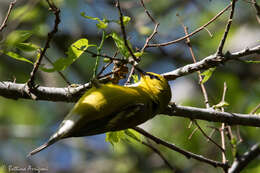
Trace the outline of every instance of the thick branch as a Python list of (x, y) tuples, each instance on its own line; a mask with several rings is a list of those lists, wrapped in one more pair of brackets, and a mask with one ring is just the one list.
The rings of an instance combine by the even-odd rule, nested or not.
[[(68, 102), (73, 102), (77, 101), (79, 97), (83, 94), (84, 91), (90, 88), (90, 83), (85, 83), (87, 84), (81, 85), (78, 87), (69, 88), (65, 87), (66, 88), (48, 87), (38, 86), (32, 91), (33, 93), (37, 98), (37, 100), (59, 101)], [(22, 98), (25, 99), (31, 99), (31, 96), (27, 94), (26, 89), (26, 84), (19, 84), (11, 82), (0, 82), (0, 95), (7, 98), (16, 99)]]
[[(223, 122), (229, 124), (233, 124), (251, 126), (260, 127), (260, 117), (255, 115), (247, 114), (232, 113), (224, 112), (219, 112), (212, 109), (207, 109), (199, 108), (184, 106), (179, 106), (175, 105), (170, 108), (164, 112), (167, 115), (172, 116), (185, 117), (193, 119), (197, 119), (215, 122)], [(77, 87), (66, 88), (44, 87), (40, 86), (34, 89), (34, 93), (37, 97), (37, 99), (41, 100), (71, 102), (76, 102), (81, 95), (88, 89), (90, 88), (90, 83), (86, 83)], [(18, 98), (31, 99), (25, 92), (25, 84), (18, 84), (10, 82), (0, 82), (0, 95), (7, 98), (18, 99)]]
[[(164, 73), (163, 76), (169, 80), (173, 80), (179, 77), (190, 74), (196, 71), (201, 70), (205, 70), (209, 68), (217, 66), (229, 60), (236, 59), (247, 55), (260, 54), (260, 45), (250, 49), (246, 49), (238, 52), (232, 53), (226, 53), (223, 57), (215, 55), (211, 55), (196, 63), (186, 65), (168, 73)], [(31, 91), (37, 98), (39, 100), (59, 101), (63, 101), (67, 102), (76, 101), (83, 93), (85, 91), (90, 87), (89, 83), (73, 88), (64, 87), (66, 88), (46, 87), (38, 86)], [(11, 82), (0, 82), (0, 96), (4, 96), (4, 97), (16, 99), (20, 98), (31, 99), (31, 96), (28, 95), (26, 89), (25, 84), (19, 84)], [(101, 82), (105, 82), (109, 79), (104, 78)]]
[(169, 80), (173, 80), (179, 77), (190, 74), (196, 71), (209, 69), (210, 68), (218, 66), (230, 60), (235, 60), (248, 55), (259, 54), (260, 54), (260, 45), (259, 45), (249, 49), (244, 49), (244, 50), (233, 53), (228, 52), (224, 55), (223, 56), (215, 54), (209, 56), (196, 63), (186, 65), (177, 69), (173, 71), (169, 72), (163, 74), (164, 77)]
[(192, 119), (197, 119), (209, 121), (214, 122), (221, 122), (232, 125), (242, 125), (260, 127), (260, 117), (256, 115), (248, 114), (231, 113), (225, 112), (220, 112), (215, 110), (211, 108), (209, 109), (192, 107), (186, 106), (172, 105), (163, 113), (166, 115), (171, 116), (186, 117)]
[(241, 156), (236, 159), (233, 163), (231, 167), (229, 168), (228, 173), (238, 173), (242, 171), (248, 164), (258, 156), (259, 156), (260, 152), (260, 150), (259, 143), (254, 145), (249, 149), (249, 151), (245, 153)]

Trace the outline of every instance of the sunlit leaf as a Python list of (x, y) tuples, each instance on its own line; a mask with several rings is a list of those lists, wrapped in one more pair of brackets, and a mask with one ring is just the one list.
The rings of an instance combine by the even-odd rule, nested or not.
[(8, 46), (16, 46), (16, 45), (25, 41), (31, 37), (32, 36), (32, 32), (27, 30), (17, 30), (12, 32), (7, 36), (6, 41), (5, 41)]
[(136, 83), (140, 80), (139, 79), (138, 75), (132, 75), (132, 76), (134, 83)]
[(128, 24), (131, 19), (129, 16), (123, 16), (123, 24), (126, 25)]
[[(38, 18), (38, 21), (40, 16), (41, 18), (42, 11), (39, 7), (35, 6), (37, 7), (32, 8), (31, 4), (27, 4), (29, 5), (26, 5), (14, 8), (10, 16), (10, 20), (17, 20), (25, 22), (32, 22), (33, 20), (37, 20)], [(28, 11), (29, 9), (29, 13)]]
[(215, 109), (221, 108), (229, 106), (229, 103), (225, 101), (221, 101), (221, 102), (217, 104), (212, 106), (214, 110)]
[(0, 51), (0, 52), (5, 54), (10, 57), (17, 60), (27, 62), (31, 64), (32, 64), (34, 63), (29, 60), (16, 53), (10, 51), (6, 52), (4, 52)]
[(67, 53), (67, 58), (61, 58), (54, 62), (53, 64), (53, 68), (47, 69), (49, 68), (42, 68), (43, 71), (47, 72), (60, 71), (64, 70), (81, 56), (84, 52), (89, 46), (88, 44), (88, 40), (84, 38), (77, 41), (71, 45), (66, 53)]
[(109, 63), (111, 61), (110, 58), (105, 58), (102, 60), (106, 63)]
[(18, 43), (16, 46), (17, 48), (23, 51), (30, 52), (31, 51), (35, 51), (40, 48), (40, 47), (32, 43)]
[[(106, 37), (110, 37), (108, 36), (112, 37), (116, 45), (116, 46), (119, 50), (122, 55), (124, 55), (124, 57), (128, 58), (130, 57), (130, 53), (125, 44), (123, 39), (118, 35), (115, 33), (111, 33), (113, 34), (110, 34)], [(132, 50), (132, 47), (129, 41), (128, 40), (128, 44), (131, 50)]]
[(248, 63), (252, 63), (256, 64), (260, 63), (260, 61), (248, 60), (244, 62)]
[(108, 21), (105, 19), (102, 20), (97, 17), (93, 17), (85, 15), (84, 11), (83, 13), (82, 11), (81, 16), (83, 16), (85, 18), (92, 20), (94, 20), (98, 22), (96, 25), (99, 29), (103, 29), (107, 28), (108, 25)]
[(106, 133), (106, 137), (105, 141), (108, 142), (110, 142), (114, 147), (114, 144), (120, 142), (121, 140), (126, 138), (125, 135), (124, 131), (117, 131), (113, 132), (108, 132)]
[(203, 79), (202, 82), (203, 83), (204, 83), (208, 81), (212, 75), (215, 69), (216, 68), (209, 68), (209, 69), (205, 71), (202, 73), (200, 74), (205, 77)]
[(130, 142), (133, 141), (137, 141), (135, 140), (140, 141), (141, 139), (141, 135), (137, 132), (134, 130), (130, 129), (126, 129), (126, 130), (117, 131), (113, 132), (107, 132), (106, 135), (106, 142), (110, 142), (113, 146), (117, 143), (121, 142), (122, 141), (126, 141)]
[(135, 52), (134, 55), (138, 58), (142, 56), (143, 54), (143, 52)]
[(138, 141), (142, 140), (141, 139), (141, 137), (140, 133), (139, 133), (136, 131), (132, 129), (127, 129), (123, 131), (125, 132), (125, 134), (131, 138), (133, 138)]

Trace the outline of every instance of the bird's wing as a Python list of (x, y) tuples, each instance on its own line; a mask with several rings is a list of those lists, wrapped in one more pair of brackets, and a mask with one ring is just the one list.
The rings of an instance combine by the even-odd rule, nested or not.
[(147, 106), (147, 105), (143, 103), (134, 103), (130, 105), (127, 105), (119, 110), (119, 112), (114, 112), (104, 117), (90, 121), (85, 122), (79, 123), (80, 125), (77, 126), (71, 134), (71, 137), (83, 136), (87, 136), (92, 135), (104, 133), (109, 131), (113, 131), (126, 129), (137, 125), (142, 123), (147, 120), (146, 115), (145, 117)]
[(108, 116), (119, 110), (126, 107), (130, 104), (142, 103), (146, 101), (147, 100), (145, 96), (138, 90), (121, 86), (113, 86), (105, 85), (100, 88), (93, 90), (90, 92), (86, 92), (82, 97), (77, 103), (65, 119), (78, 119), (77, 116), (80, 116), (80, 121), (83, 120), (86, 122), (101, 119), (104, 117)]

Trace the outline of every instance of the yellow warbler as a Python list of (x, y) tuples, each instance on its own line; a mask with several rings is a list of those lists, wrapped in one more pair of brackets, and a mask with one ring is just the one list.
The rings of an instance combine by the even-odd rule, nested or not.
[(126, 86), (121, 86), (113, 84), (101, 84), (97, 86), (94, 86), (82, 96), (62, 122), (57, 132), (52, 135), (46, 143), (29, 153), (28, 156), (32, 155), (42, 150), (63, 138), (87, 136), (99, 134), (111, 131), (116, 131), (134, 127), (143, 123), (162, 111), (166, 108), (171, 98), (171, 91), (167, 80), (162, 76), (158, 74), (148, 72), (141, 75), (141, 78), (139, 82), (135, 84)]

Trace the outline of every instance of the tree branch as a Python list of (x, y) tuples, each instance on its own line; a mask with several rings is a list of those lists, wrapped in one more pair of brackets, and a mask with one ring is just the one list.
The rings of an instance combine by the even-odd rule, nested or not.
[[(169, 80), (173, 80), (179, 77), (190, 74), (196, 71), (201, 70), (205, 70), (212, 67), (220, 65), (229, 60), (233, 60), (248, 55), (252, 55), (256, 53), (260, 54), (260, 45), (250, 49), (246, 49), (238, 52), (232, 53), (226, 53), (223, 57), (216, 55), (211, 55), (196, 63), (186, 65), (177, 69), (173, 71), (162, 74), (162, 75)], [(78, 87), (71, 88), (71, 87), (58, 88), (54, 87), (48, 87), (38, 86), (32, 91), (36, 96), (38, 100), (61, 101), (69, 102), (77, 100), (83, 93), (85, 91), (90, 88), (90, 83), (85, 84)], [(4, 97), (16, 99), (20, 98), (31, 99), (31, 97), (26, 94), (25, 84), (19, 84), (12, 82), (0, 82), (0, 96), (4, 96)], [(99, 81), (104, 83), (108, 81), (107, 79), (102, 79)], [(73, 94), (76, 98), (71, 98)]]
[(218, 47), (217, 52), (218, 55), (222, 55), (223, 50), (225, 42), (227, 38), (232, 22), (235, 9), (236, 0), (232, 0), (231, 3), (231, 9), (230, 16), (227, 23), (223, 36)]
[(236, 159), (233, 163), (231, 167), (229, 168), (228, 173), (238, 173), (242, 171), (248, 164), (258, 156), (259, 156), (260, 152), (260, 148), (259, 146), (260, 144), (258, 143), (254, 145), (248, 150), (250, 151), (248, 151), (241, 156)]
[(190, 35), (187, 35), (175, 40), (163, 43), (155, 44), (148, 44), (147, 47), (157, 47), (166, 46), (182, 41), (188, 38), (189, 37), (190, 37), (199, 32), (205, 28), (214, 21), (226, 11), (231, 7), (231, 4), (230, 4), (226, 7), (220, 12), (209, 21), (208, 22), (197, 29), (189, 34)]
[(58, 26), (61, 21), (60, 18), (60, 9), (56, 7), (56, 5), (48, 0), (46, 0), (49, 5), (51, 11), (54, 13), (55, 17), (55, 23), (53, 28), (51, 32), (48, 33), (47, 39), (43, 49), (40, 54), (39, 58), (37, 60), (34, 64), (33, 68), (30, 74), (30, 77), (27, 83), (29, 88), (30, 89), (34, 88), (34, 83), (35, 75), (41, 63), (41, 61), (43, 58), (47, 50), (50, 46), (51, 39), (52, 39), (55, 33), (57, 33), (58, 29)]
[(215, 110), (211, 108), (210, 109), (200, 108), (185, 106), (176, 105), (172, 104), (168, 109), (163, 112), (164, 115), (171, 116), (184, 117), (192, 119), (197, 119), (204, 120), (212, 122), (222, 122), (231, 125), (242, 125), (260, 127), (260, 117), (256, 115), (248, 114), (232, 113), (224, 112), (220, 112)]
[(11, 12), (13, 8), (16, 3), (17, 0), (15, 0), (11, 2), (9, 6), (9, 8), (7, 12), (6, 16), (3, 21), (0, 27), (0, 31), (1, 33), (3, 29), (7, 26), (7, 22)]
[(200, 155), (198, 155), (180, 148), (173, 144), (167, 142), (147, 132), (141, 128), (137, 127), (134, 127), (133, 129), (145, 136), (154, 141), (155, 143), (160, 144), (166, 147), (179, 153), (180, 153), (188, 158), (192, 158), (196, 160), (204, 162), (213, 166), (216, 167), (228, 168), (228, 164), (212, 160)]
[(247, 48), (241, 51), (240, 51), (233, 53), (227, 52), (227, 53), (223, 55), (219, 55), (215, 54), (209, 56), (196, 63), (186, 65), (175, 70), (170, 72), (164, 73), (163, 76), (168, 80), (173, 80), (179, 77), (190, 74), (196, 71), (202, 70), (206, 70), (213, 67), (220, 66), (218, 65), (223, 64), (226, 62), (230, 60), (236, 60), (247, 55), (260, 54), (260, 45), (258, 45), (250, 49)]

